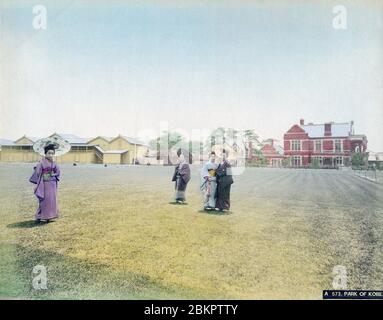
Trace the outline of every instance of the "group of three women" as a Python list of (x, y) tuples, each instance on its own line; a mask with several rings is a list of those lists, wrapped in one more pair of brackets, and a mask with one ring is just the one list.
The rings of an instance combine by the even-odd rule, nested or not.
[[(230, 193), (231, 185), (233, 182), (230, 163), (227, 159), (227, 154), (226, 150), (222, 150), (222, 158), (220, 162), (217, 161), (215, 152), (213, 150), (210, 154), (209, 160), (203, 167), (201, 173), (202, 182), (201, 185), (201, 190), (204, 195), (204, 200), (203, 202), (204, 210), (209, 211), (216, 210), (218, 211), (229, 210), (230, 206)], [(190, 167), (183, 154), (179, 150), (177, 154), (179, 158), (179, 162), (175, 169), (172, 181), (175, 181), (175, 199), (176, 203), (184, 203), (186, 199), (185, 194), (186, 188), (190, 178)]]

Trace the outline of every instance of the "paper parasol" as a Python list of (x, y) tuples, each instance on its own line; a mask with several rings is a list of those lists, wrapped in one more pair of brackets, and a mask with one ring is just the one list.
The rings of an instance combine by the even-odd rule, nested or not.
[(70, 143), (62, 138), (58, 136), (52, 136), (54, 137), (43, 138), (37, 141), (33, 144), (33, 150), (43, 156), (45, 155), (45, 153), (44, 148), (52, 143), (55, 147), (55, 156), (60, 156), (70, 151), (71, 147)]

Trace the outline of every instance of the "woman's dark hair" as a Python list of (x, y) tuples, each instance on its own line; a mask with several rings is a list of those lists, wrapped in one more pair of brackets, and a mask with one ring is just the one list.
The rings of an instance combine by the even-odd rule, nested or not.
[(55, 149), (56, 149), (54, 144), (50, 144), (44, 147), (44, 154), (48, 154), (46, 153), (50, 150), (53, 150), (55, 153)]
[(186, 160), (187, 160), (189, 164), (193, 163), (193, 158), (192, 154), (188, 151), (184, 149), (180, 148), (177, 150), (177, 154), (178, 158), (182, 153), (184, 155), (185, 159)]
[(216, 155), (215, 151), (211, 151), (210, 154), (212, 155)]
[(222, 154), (226, 154), (224, 155), (228, 156), (228, 151), (225, 149), (223, 149), (222, 152)]

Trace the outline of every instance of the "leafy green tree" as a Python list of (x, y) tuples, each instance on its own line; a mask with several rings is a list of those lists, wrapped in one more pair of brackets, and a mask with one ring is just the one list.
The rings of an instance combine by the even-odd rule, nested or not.
[(364, 159), (362, 154), (360, 153), (354, 153), (352, 156), (351, 162), (353, 167), (359, 167), (363, 166), (364, 162)]
[(232, 147), (244, 146), (246, 153), (246, 157), (256, 156), (255, 152), (256, 148), (259, 144), (259, 137), (253, 129), (243, 130), (238, 130), (231, 128), (218, 127), (212, 131), (207, 140), (205, 144), (205, 151), (209, 151), (213, 146), (226, 144)]
[(216, 145), (220, 145), (226, 143), (227, 137), (227, 129), (222, 127), (221, 127), (214, 129), (209, 136), (206, 142), (206, 149), (209, 150), (210, 150), (210, 148)]
[(257, 148), (260, 144), (259, 139), (259, 135), (257, 134), (256, 133), (254, 129), (248, 129), (243, 131), (243, 140), (246, 150), (246, 157), (251, 160), (254, 156), (259, 157), (261, 156), (261, 152)]
[(288, 158), (284, 158), (282, 161), (282, 166), (285, 167), (289, 166), (290, 164), (290, 159)]
[(167, 155), (167, 160), (169, 164), (170, 162), (170, 157), (169, 155), (172, 148), (177, 145), (178, 147), (188, 149), (188, 144), (183, 136), (177, 132), (173, 132), (165, 131), (161, 134), (161, 136), (157, 138), (150, 141), (149, 144), (152, 148), (157, 150), (157, 159), (159, 159), (161, 154), (162, 155)]
[(316, 169), (320, 168), (319, 167), (319, 160), (316, 158), (312, 158), (311, 160), (310, 167)]

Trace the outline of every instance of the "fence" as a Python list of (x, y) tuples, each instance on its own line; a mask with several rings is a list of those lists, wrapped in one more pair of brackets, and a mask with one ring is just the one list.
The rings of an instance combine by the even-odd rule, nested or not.
[(377, 174), (375, 169), (353, 169), (355, 174), (356, 175), (362, 178), (364, 178), (368, 180), (377, 182), (378, 178), (377, 179)]

